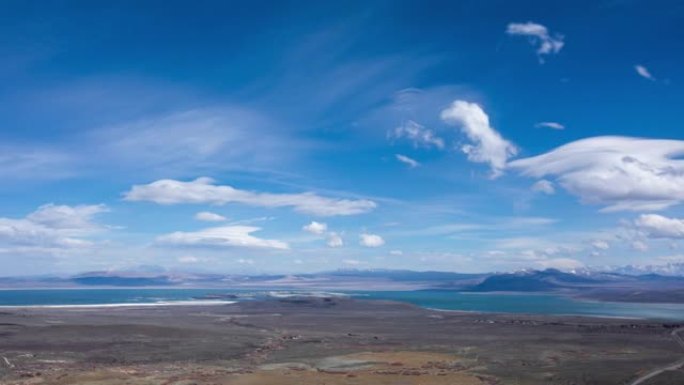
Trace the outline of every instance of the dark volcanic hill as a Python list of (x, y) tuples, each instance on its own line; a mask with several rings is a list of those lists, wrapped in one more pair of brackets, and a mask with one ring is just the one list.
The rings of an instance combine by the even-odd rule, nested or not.
[(550, 291), (566, 288), (578, 288), (588, 286), (594, 286), (603, 282), (598, 279), (580, 275), (567, 273), (554, 269), (548, 269), (541, 271), (528, 271), (516, 273), (492, 275), (483, 280), (482, 282), (469, 288), (469, 291), (485, 292), (496, 291), (539, 292)]

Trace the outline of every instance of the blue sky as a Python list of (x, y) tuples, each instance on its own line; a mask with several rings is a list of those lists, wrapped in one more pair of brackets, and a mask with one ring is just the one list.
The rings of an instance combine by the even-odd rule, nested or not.
[(673, 1), (615, 1), (510, 1), (216, 2), (6, 2), (0, 21), (0, 119), (0, 261), (3, 275), (62, 273), (156, 265), (175, 270), (252, 273), (320, 271), (341, 268), (395, 268), (472, 272), (554, 267), (571, 270), (587, 266), (672, 263), (684, 260), (684, 132), (681, 126), (684, 72), (684, 4)]

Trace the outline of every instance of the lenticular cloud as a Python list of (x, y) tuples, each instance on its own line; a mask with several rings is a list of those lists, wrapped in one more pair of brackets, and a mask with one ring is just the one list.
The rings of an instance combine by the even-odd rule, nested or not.
[(509, 169), (518, 170), (521, 174), (537, 178), (548, 177), (555, 177), (561, 186), (572, 194), (577, 196), (584, 202), (604, 205), (603, 211), (647, 211), (660, 210), (684, 202), (684, 141), (610, 136), (584, 139), (569, 143), (542, 155), (513, 161), (507, 164)]

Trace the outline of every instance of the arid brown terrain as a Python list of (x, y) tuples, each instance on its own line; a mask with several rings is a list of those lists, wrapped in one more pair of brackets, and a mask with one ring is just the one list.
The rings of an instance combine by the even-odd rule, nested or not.
[[(159, 384), (169, 385), (250, 384), (420, 384), (424, 385), (459, 384), (628, 384), (655, 369), (673, 364), (684, 356), (684, 352), (672, 332), (682, 325), (647, 321), (584, 318), (439, 312), (396, 303), (329, 298), (325, 299), (292, 298), (277, 300), (244, 302), (231, 305), (57, 309), (3, 309), (0, 313), (0, 384), (58, 384), (62, 385)], [(642, 384), (684, 384), (684, 372), (679, 366), (646, 380)]]

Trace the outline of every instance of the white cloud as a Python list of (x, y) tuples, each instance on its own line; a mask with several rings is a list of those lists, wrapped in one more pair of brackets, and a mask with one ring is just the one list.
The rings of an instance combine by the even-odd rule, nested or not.
[(200, 212), (196, 213), (194, 217), (196, 220), (210, 222), (220, 222), (225, 221), (228, 219), (227, 218), (221, 215), (212, 212), (202, 211), (204, 212)]
[(0, 176), (4, 179), (32, 180), (41, 179), (47, 179), (47, 180), (67, 178), (75, 174), (73, 167), (74, 160), (70, 154), (64, 151), (37, 146), (30, 146), (15, 144), (0, 144)]
[(84, 205), (74, 206), (47, 204), (39, 207), (36, 211), (29, 214), (26, 219), (34, 223), (42, 225), (51, 228), (69, 230), (90, 230), (101, 227), (92, 222), (93, 216), (100, 213), (109, 211), (105, 205)]
[(342, 237), (338, 234), (334, 232), (332, 232), (328, 234), (327, 242), (326, 242), (328, 247), (334, 248), (338, 248), (343, 246), (344, 244)]
[(505, 32), (510, 35), (527, 37), (532, 45), (537, 47), (537, 54), (541, 62), (543, 63), (542, 55), (556, 54), (564, 47), (564, 37), (558, 33), (551, 36), (547, 28), (540, 24), (532, 22), (528, 22), (526, 23), (509, 23)]
[(311, 223), (302, 227), (303, 230), (312, 234), (321, 235), (327, 231), (327, 224), (314, 221), (311, 222)]
[(222, 107), (177, 111), (169, 114), (152, 116), (107, 127), (101, 127), (92, 131), (86, 139), (86, 143), (92, 144), (98, 160), (122, 168), (143, 170), (149, 173), (171, 175), (209, 168), (214, 169), (261, 167), (265, 165), (280, 164), (296, 152), (290, 150), (301, 145), (283, 134), (283, 129), (271, 129), (276, 124), (269, 120), (262, 114), (239, 107)]
[(293, 207), (296, 212), (320, 216), (339, 216), (360, 214), (369, 212), (377, 206), (375, 202), (363, 199), (359, 200), (339, 199), (323, 197), (311, 192), (291, 194), (261, 193), (237, 189), (227, 185), (216, 185), (212, 179), (203, 177), (187, 182), (170, 179), (159, 180), (146, 185), (136, 185), (124, 194), (124, 199), (130, 201), (149, 201), (161, 204), (193, 203), (198, 204), (216, 204), (239, 203), (248, 205), (273, 208), (280, 207)]
[(414, 168), (420, 165), (421, 164), (417, 161), (407, 156), (400, 154), (395, 154), (396, 159), (402, 163), (407, 164), (410, 168)]
[(577, 260), (570, 258), (554, 258), (556, 259), (551, 259), (537, 262), (539, 263), (537, 264), (544, 268), (553, 268), (561, 270), (570, 271), (584, 267), (583, 263)]
[(436, 135), (435, 132), (412, 120), (408, 120), (403, 124), (388, 132), (388, 137), (391, 139), (406, 139), (412, 142), (415, 147), (424, 147), (426, 148), (435, 147), (439, 149), (444, 149), (444, 140)]
[(633, 241), (631, 244), (632, 249), (639, 251), (647, 251), (649, 248), (647, 244), (645, 242), (636, 240), (638, 241)]
[(491, 221), (476, 223), (469, 222), (459, 223), (447, 223), (430, 226), (421, 226), (417, 228), (394, 231), (393, 235), (410, 236), (408, 237), (425, 236), (455, 235), (460, 233), (477, 232), (494, 232), (499, 233), (503, 231), (526, 229), (533, 227), (544, 227), (551, 226), (559, 221), (553, 218), (539, 217), (497, 217)]
[(346, 259), (342, 261), (342, 262), (347, 265), (356, 266), (361, 265), (366, 263), (364, 262), (353, 259)]
[(241, 258), (236, 260), (237, 263), (242, 264), (252, 265), (254, 264), (254, 260), (253, 259), (249, 259)]
[(36, 248), (41, 250), (56, 249), (69, 249), (92, 246), (92, 242), (83, 238), (105, 228), (93, 222), (93, 217), (97, 214), (107, 211), (106, 205), (88, 205), (72, 206), (48, 204), (42, 206), (22, 219), (0, 218), (0, 244), (10, 245), (11, 247)]
[(535, 127), (540, 128), (548, 128), (556, 130), (564, 130), (565, 126), (560, 123), (556, 122), (540, 122), (536, 124), (535, 123)]
[[(316, 235), (324, 235), (328, 229), (327, 224), (313, 221), (311, 223), (302, 227), (302, 231), (303, 230), (310, 233)], [(343, 247), (344, 243), (342, 237), (336, 232), (331, 231), (325, 235), (326, 239), (326, 243), (328, 247), (335, 248)]]
[(177, 261), (181, 263), (188, 264), (196, 263), (200, 261), (199, 258), (198, 258), (194, 256), (181, 256), (177, 258)]
[(532, 191), (541, 193), (549, 195), (551, 195), (555, 194), (555, 188), (552, 182), (543, 179), (534, 183), (531, 188)]
[(659, 238), (684, 239), (684, 219), (671, 218), (655, 214), (645, 214), (639, 216), (634, 223), (637, 228), (651, 238)]
[(473, 162), (488, 163), (492, 170), (492, 177), (500, 176), (505, 166), (508, 158), (517, 154), (517, 147), (502, 137), (495, 129), (490, 126), (489, 117), (478, 104), (456, 99), (450, 106), (441, 112), (441, 119), (446, 123), (460, 126), (461, 130), (473, 144), (470, 144), (462, 146), (462, 151), (467, 154), (468, 159)]
[(650, 72), (645, 66), (641, 65), (635, 65), (635, 70), (639, 76), (640, 76), (649, 80), (654, 81), (656, 80)]
[(579, 140), (562, 146), (542, 155), (513, 161), (508, 164), (509, 168), (518, 170), (524, 175), (538, 178), (554, 176), (563, 188), (580, 198), (582, 202), (605, 205), (602, 211), (649, 211), (660, 210), (684, 201), (684, 160), (678, 158), (684, 153), (684, 141), (605, 136)]
[(385, 243), (384, 239), (380, 236), (375, 234), (373, 234), (364, 233), (360, 235), (360, 245), (373, 248), (383, 246)]
[(399, 256), (403, 255), (403, 251), (401, 250), (391, 250), (389, 253), (394, 256)]
[(596, 249), (601, 250), (608, 250), (610, 247), (609, 243), (603, 240), (596, 240), (592, 242), (591, 241), (591, 246)]
[(289, 247), (287, 243), (277, 240), (272, 240), (257, 238), (250, 234), (262, 229), (258, 227), (248, 226), (222, 226), (218, 227), (209, 228), (193, 232), (176, 232), (160, 236), (156, 239), (158, 243), (167, 245), (190, 246), (240, 247), (253, 248), (288, 249)]
[[(95, 104), (92, 99), (100, 99), (102, 93), (108, 94), (117, 86), (97, 84), (78, 100), (72, 100), (62, 92), (51, 94), (50, 105), (62, 107), (69, 103), (69, 110), (77, 115), (85, 110), (84, 104), (106, 116), (105, 120), (115, 124), (102, 126), (97, 119), (87, 118), (93, 129), (70, 131), (65, 140), (48, 144), (0, 141), (0, 176), (4, 179), (52, 180), (84, 175), (90, 176), (126, 172), (150, 177), (184, 175), (202, 171), (253, 170), (277, 172), (282, 167), (318, 145), (311, 141), (291, 134), (288, 124), (271, 121), (267, 113), (224, 104), (219, 107), (172, 111), (171, 113), (153, 114), (127, 121), (110, 115), (113, 110), (121, 112), (119, 102), (112, 108), (102, 108), (112, 100), (102, 100)], [(134, 116), (145, 110), (138, 102)], [(130, 98), (131, 92), (127, 89), (121, 98)], [(140, 103), (147, 103), (150, 95), (144, 95)], [(136, 85), (134, 93), (146, 85)]]

